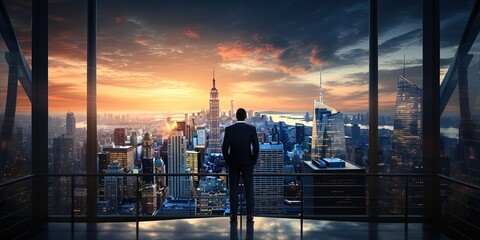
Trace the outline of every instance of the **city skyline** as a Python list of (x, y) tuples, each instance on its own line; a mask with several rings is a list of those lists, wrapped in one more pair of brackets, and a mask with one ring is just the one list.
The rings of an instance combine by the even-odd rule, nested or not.
[[(211, 68), (216, 67), (219, 82), (218, 87), (222, 92), (220, 109), (229, 109), (228, 100), (233, 99), (236, 105), (247, 109), (285, 111), (311, 111), (311, 100), (316, 97), (317, 73), (323, 68), (325, 97), (344, 112), (365, 112), (368, 100), (368, 1), (326, 3), (285, 1), (281, 3), (265, 2), (261, 4), (239, 3), (204, 3), (186, 2), (182, 4), (149, 2), (149, 4), (130, 4), (126, 1), (117, 1), (114, 6), (100, 1), (98, 5), (97, 104), (98, 112), (163, 112), (179, 110), (190, 111), (207, 108)], [(83, 15), (86, 11), (86, 4), (77, 2), (57, 2), (50, 4), (49, 37), (49, 80), (50, 112), (57, 113), (72, 111), (80, 114), (86, 110), (86, 21)], [(416, 1), (402, 2), (402, 13), (396, 13), (396, 3), (386, 5), (380, 4), (379, 49), (379, 67), (380, 111), (393, 112), (394, 106), (395, 79), (403, 70), (403, 55), (407, 56), (406, 69), (407, 77), (418, 85), (421, 81), (421, 4)], [(454, 55), (454, 47), (461, 35), (461, 29), (454, 28), (465, 22), (468, 13), (463, 12), (461, 4), (446, 4), (441, 9), (443, 22), (441, 30), (449, 33), (449, 38), (442, 39), (442, 76)], [(30, 60), (29, 16), (21, 15), (29, 5), (14, 2), (8, 3), (18, 39), (28, 61)], [(19, 90), (18, 112), (27, 112), (29, 108), (25, 94)]]

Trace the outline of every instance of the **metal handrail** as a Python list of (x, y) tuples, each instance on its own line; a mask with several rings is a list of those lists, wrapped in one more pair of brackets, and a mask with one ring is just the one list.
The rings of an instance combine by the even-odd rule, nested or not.
[[(367, 173), (253, 173), (253, 176), (267, 176), (276, 177), (299, 176), (303, 177), (316, 176), (352, 176), (375, 177), (435, 177), (439, 174), (385, 174), (377, 173), (379, 174)], [(106, 176), (116, 176), (120, 177), (125, 176), (133, 177), (138, 176), (142, 177), (143, 176), (229, 176), (229, 173), (140, 173), (136, 174), (122, 173), (92, 173), (88, 174), (37, 174), (33, 176), (42, 177), (83, 177)]]
[(455, 183), (458, 184), (475, 189), (475, 190), (480, 191), (480, 186), (465, 182), (448, 176), (446, 176), (442, 174), (437, 174), (437, 177), (439, 177), (445, 180), (447, 180)]
[(36, 175), (33, 174), (28, 175), (24, 176), (14, 179), (14, 180), (7, 181), (2, 183), (0, 183), (0, 188), (10, 185), (32, 178)]

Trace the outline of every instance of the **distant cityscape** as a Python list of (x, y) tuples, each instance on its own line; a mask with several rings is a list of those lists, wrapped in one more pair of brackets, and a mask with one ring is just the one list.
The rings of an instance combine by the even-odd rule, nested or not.
[[(136, 174), (147, 173), (166, 174), (229, 173), (220, 149), (225, 127), (236, 122), (234, 100), (230, 99), (230, 110), (220, 110), (221, 90), (216, 88), (214, 73), (208, 108), (195, 113), (185, 113), (182, 119), (169, 117), (159, 119), (150, 115), (117, 115), (106, 113), (98, 114), (97, 157), (96, 161), (98, 173), (113, 174), (127, 174), (132, 176), (110, 176), (98, 177), (97, 212), (102, 215), (130, 215), (138, 213), (144, 215), (230, 215), (228, 181), (226, 177), (208, 176), (142, 176), (138, 184)], [(282, 174), (305, 173), (368, 173), (368, 113), (346, 114), (325, 103), (329, 101), (323, 97), (322, 81), (320, 75), (319, 98), (313, 100), (312, 112), (298, 113), (258, 112), (247, 110), (247, 123), (256, 127), (260, 145), (259, 161), (255, 168), (256, 173)], [(258, 176), (254, 178), (256, 214), (300, 214), (300, 184), (304, 183), (304, 208), (315, 214), (366, 214), (365, 178), (354, 176), (327, 178), (320, 174), (304, 178), (276, 176)], [(404, 77), (398, 76), (397, 95), (394, 115), (379, 115), (379, 173), (422, 173), (421, 130), (421, 89)], [(49, 174), (86, 174), (86, 145), (86, 127), (79, 127), (74, 112), (68, 112), (65, 118), (49, 117)], [(73, 194), (69, 177), (50, 177), (49, 182), (49, 214), (66, 214), (70, 212), (73, 195), (74, 214), (85, 214), (87, 190), (85, 178), (75, 178)], [(20, 117), (14, 131), (12, 152), (3, 174), (5, 180), (12, 179), (30, 171), (31, 135), (22, 134), (30, 128), (29, 119)], [(442, 155), (440, 159), (443, 172), (447, 175), (465, 175), (465, 164), (450, 164), (456, 160), (458, 141), (458, 118), (442, 118)], [(397, 189), (386, 189), (385, 194), (403, 194)], [(390, 203), (389, 213), (398, 211), (394, 203)], [(315, 196), (337, 196), (334, 198), (315, 198)], [(341, 185), (358, 186), (346, 188)]]

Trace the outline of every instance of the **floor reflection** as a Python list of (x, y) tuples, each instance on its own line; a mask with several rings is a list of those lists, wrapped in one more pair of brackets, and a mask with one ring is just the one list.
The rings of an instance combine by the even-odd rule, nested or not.
[(229, 217), (217, 217), (215, 218), (204, 218), (150, 221), (140, 222), (138, 226), (135, 222), (111, 223), (75, 223), (74, 231), (71, 232), (70, 223), (49, 223), (49, 232), (38, 235), (33, 239), (162, 239), (212, 239), (216, 240), (225, 239), (289, 239), (367, 239), (371, 238), (376, 239), (449, 239), (444, 236), (438, 234), (438, 230), (426, 228), (420, 223), (409, 224), (407, 232), (402, 223), (382, 223), (374, 224), (362, 222), (351, 222), (308, 220), (303, 220), (303, 229), (299, 219), (255, 217), (255, 222), (247, 223), (244, 218), (235, 223), (230, 223)]

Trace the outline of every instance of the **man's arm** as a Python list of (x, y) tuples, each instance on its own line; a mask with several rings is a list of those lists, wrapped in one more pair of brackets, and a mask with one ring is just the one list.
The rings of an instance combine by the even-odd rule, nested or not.
[(252, 143), (253, 151), (253, 160), (255, 165), (257, 161), (258, 160), (259, 150), (259, 144), (258, 139), (257, 132), (255, 127), (253, 127), (253, 139)]
[(222, 151), (224, 159), (226, 164), (229, 165), (229, 151), (228, 151), (230, 146), (228, 132), (228, 128), (225, 128), (225, 133), (223, 142), (222, 147)]

